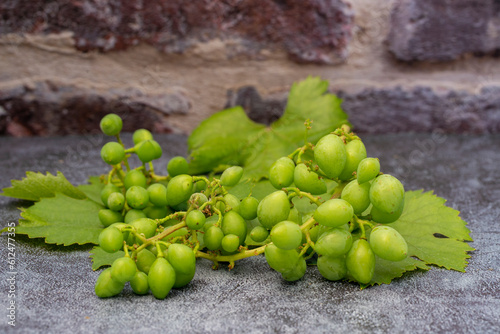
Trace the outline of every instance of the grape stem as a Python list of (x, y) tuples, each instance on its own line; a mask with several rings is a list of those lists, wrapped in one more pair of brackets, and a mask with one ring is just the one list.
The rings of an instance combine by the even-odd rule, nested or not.
[(320, 197), (315, 197), (309, 193), (301, 191), (299, 188), (293, 187), (289, 187), (281, 189), (287, 192), (294, 192), (288, 195), (290, 201), (294, 196), (299, 196), (300, 198), (305, 197), (306, 197), (311, 200), (310, 201), (318, 206), (322, 205), (322, 201)]
[(260, 247), (242, 252), (232, 255), (224, 255), (210, 254), (200, 251), (196, 252), (195, 256), (198, 257), (210, 260), (214, 262), (214, 264), (218, 262), (228, 262), (234, 266), (234, 262), (238, 260), (258, 255), (264, 253), (265, 249), (267, 245), (265, 245)]

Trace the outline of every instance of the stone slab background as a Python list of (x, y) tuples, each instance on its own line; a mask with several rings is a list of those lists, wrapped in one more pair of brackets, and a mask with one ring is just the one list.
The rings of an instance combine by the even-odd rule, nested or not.
[(496, 0), (306, 0), (163, 1), (114, 0), (50, 1), (9, 0), (0, 2), (0, 133), (13, 136), (56, 135), (92, 132), (103, 115), (110, 112), (119, 113), (156, 132), (177, 132), (188, 134), (205, 118), (227, 106), (243, 103), (251, 119), (267, 123), (279, 117), (286, 102), (286, 94), (292, 83), (312, 75), (329, 80), (330, 90), (344, 98), (343, 106), (358, 133), (408, 132), (495, 133), (500, 132), (500, 59), (500, 7)]

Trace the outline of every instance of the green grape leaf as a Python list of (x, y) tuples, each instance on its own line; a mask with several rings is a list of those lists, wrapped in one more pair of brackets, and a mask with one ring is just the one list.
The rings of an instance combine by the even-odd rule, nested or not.
[(26, 174), (27, 176), (21, 180), (11, 180), (12, 187), (2, 189), (3, 193), (0, 195), (21, 199), (33, 201), (38, 201), (44, 198), (54, 197), (57, 193), (61, 193), (72, 198), (79, 199), (85, 199), (86, 195), (81, 191), (72, 185), (64, 176), (61, 172), (57, 172), (57, 177), (49, 173), (45, 174), (28, 171)]
[(99, 176), (92, 176), (88, 179), (89, 184), (79, 185), (77, 188), (83, 192), (87, 197), (88, 198), (99, 204), (102, 204), (101, 197), (101, 192), (104, 185), (101, 181)]
[[(103, 227), (98, 218), (98, 211), (104, 207), (89, 199), (76, 199), (60, 193), (56, 193), (54, 197), (48, 198), (44, 198), (27, 209), (22, 209), (21, 218), (17, 227), (16, 225), (16, 233), (21, 234), (25, 234), (32, 238), (45, 238), (45, 242), (51, 244), (60, 244), (64, 245), (79, 244), (98, 243), (98, 237)], [(5, 229), (0, 232), (5, 232)]]
[(308, 119), (314, 120), (312, 127), (308, 132), (308, 141), (314, 143), (323, 136), (347, 122), (347, 117), (340, 107), (341, 100), (334, 95), (327, 93), (328, 81), (322, 80), (318, 77), (310, 77), (303, 81), (293, 84), (289, 94), (287, 106), (282, 117), (268, 127), (254, 122), (249, 119), (241, 107), (227, 109), (215, 114), (201, 123), (192, 133), (188, 139), (188, 148), (190, 152), (190, 173), (199, 174), (211, 171), (222, 165), (242, 165), (244, 169), (244, 177), (256, 180), (266, 177), (271, 164), (280, 157), (288, 154), (304, 144), (305, 127), (304, 122)]
[(125, 255), (124, 251), (120, 251), (113, 253), (108, 253), (104, 251), (101, 247), (97, 246), (94, 246), (90, 252), (90, 257), (92, 260), (92, 270), (96, 271), (97, 270), (102, 267), (106, 266), (110, 266), (117, 258), (121, 258)]

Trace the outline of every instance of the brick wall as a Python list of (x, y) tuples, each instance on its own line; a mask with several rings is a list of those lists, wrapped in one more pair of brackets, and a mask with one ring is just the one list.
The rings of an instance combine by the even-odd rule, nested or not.
[(359, 133), (414, 132), (431, 132), (438, 129), (450, 133), (499, 133), (500, 127), (500, 3), (494, 0), (236, 0), (232, 1), (132, 0), (8, 0), (0, 2), (0, 134), (19, 136), (88, 133), (96, 130), (99, 119), (106, 113), (115, 112), (124, 116), (129, 127), (138, 124), (158, 132), (190, 132), (202, 119), (227, 106), (242, 104), (252, 119), (268, 123), (279, 117), (286, 102), (286, 93), (293, 82), (316, 74), (330, 81), (331, 90), (343, 98), (343, 106), (355, 128)]

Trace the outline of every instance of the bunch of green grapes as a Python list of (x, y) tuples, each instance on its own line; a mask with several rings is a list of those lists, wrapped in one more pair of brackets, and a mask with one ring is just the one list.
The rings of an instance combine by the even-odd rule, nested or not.
[[(95, 286), (96, 295), (103, 298), (118, 295), (128, 283), (135, 293), (141, 295), (151, 292), (157, 298), (164, 299), (171, 289), (185, 286), (194, 278), (197, 258), (211, 259), (216, 269), (220, 262), (228, 262), (230, 270), (237, 260), (263, 253), (269, 266), (280, 273), (286, 281), (296, 281), (306, 274), (306, 261), (317, 255), (317, 266), (321, 274), (329, 280), (352, 279), (364, 284), (369, 283), (373, 275), (376, 255), (389, 261), (400, 261), (407, 257), (407, 247), (404, 239), (396, 230), (386, 225), (400, 218), (404, 204), (404, 187), (395, 177), (381, 173), (378, 159), (367, 157), (365, 147), (358, 137), (343, 127), (321, 138), (315, 146), (308, 143), (288, 156), (279, 159), (270, 167), (269, 180), (277, 190), (260, 200), (250, 195), (240, 200), (228, 191), (242, 179), (243, 169), (238, 166), (230, 166), (218, 177), (194, 176), (189, 174), (189, 165), (184, 157), (174, 157), (167, 164), (167, 176), (157, 175), (152, 162), (162, 156), (162, 148), (147, 129), (139, 129), (133, 133), (133, 147), (126, 148), (120, 138), (122, 122), (119, 116), (110, 113), (101, 122), (102, 132), (117, 139), (105, 144), (101, 151), (102, 159), (112, 167), (109, 173), (102, 178), (104, 185), (101, 192), (101, 199), (105, 208), (99, 211), (98, 217), (104, 227), (99, 236), (99, 246), (108, 253), (124, 252), (124, 256), (115, 260), (111, 266), (100, 274)], [(311, 217), (302, 217), (292, 201), (296, 197), (307, 197), (318, 207)], [(338, 184), (330, 199), (325, 201), (316, 196), (327, 192), (326, 180), (333, 180)], [(143, 165), (131, 169), (128, 159), (136, 154)]]

